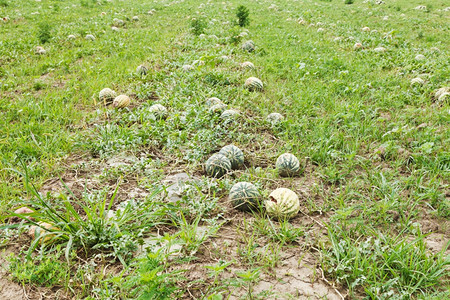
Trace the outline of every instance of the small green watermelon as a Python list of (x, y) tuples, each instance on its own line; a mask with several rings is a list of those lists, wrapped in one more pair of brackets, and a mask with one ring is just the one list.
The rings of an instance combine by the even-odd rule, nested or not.
[(249, 40), (245, 42), (242, 45), (242, 49), (245, 51), (249, 52), (253, 52), (255, 49), (255, 45), (253, 41), (251, 40)]
[(209, 113), (214, 114), (222, 113), (225, 109), (226, 111), (227, 105), (226, 105), (222, 103), (218, 103), (220, 104), (216, 104), (210, 107), (208, 111)]
[(293, 176), (297, 174), (299, 174), (298, 173), (300, 169), (300, 164), (298, 159), (293, 154), (287, 153), (283, 153), (285, 154), (280, 155), (277, 160), (276, 163), (276, 167), (280, 176), (287, 177)]
[(219, 98), (215, 97), (211, 97), (206, 100), (206, 104), (208, 107), (212, 107), (213, 105), (220, 104), (224, 104)]
[(244, 87), (248, 89), (250, 91), (262, 91), (263, 89), (263, 84), (261, 80), (255, 77), (249, 77), (245, 82)]
[(219, 152), (219, 154), (221, 154), (225, 156), (230, 160), (232, 169), (236, 169), (243, 165), (244, 163), (244, 155), (241, 149), (234, 145), (227, 145), (222, 148)]
[(168, 115), (167, 108), (160, 104), (155, 104), (151, 106), (150, 105), (149, 112), (152, 113), (156, 118), (157, 119), (166, 119)]
[(284, 118), (284, 116), (279, 113), (272, 113), (267, 116), (266, 120), (273, 125), (275, 125), (281, 122)]
[(213, 154), (206, 162), (205, 169), (207, 174), (212, 177), (219, 178), (226, 174), (227, 172), (231, 171), (231, 163), (229, 159), (225, 156), (221, 154)]
[(260, 199), (261, 197), (260, 193), (256, 187), (252, 184), (248, 182), (239, 182), (234, 185), (231, 189), (229, 194), (229, 198), (234, 208), (244, 211), (249, 211), (258, 208)]
[(220, 118), (224, 120), (228, 120), (236, 118), (239, 116), (239, 111), (233, 109), (229, 109), (224, 111), (223, 112), (220, 117)]
[(114, 99), (117, 95), (116, 94), (112, 89), (108, 88), (103, 88), (99, 93), (99, 100), (103, 102), (106, 104), (112, 103)]
[(143, 65), (139, 65), (136, 69), (136, 73), (141, 76), (146, 75), (148, 73), (148, 69), (147, 67)]

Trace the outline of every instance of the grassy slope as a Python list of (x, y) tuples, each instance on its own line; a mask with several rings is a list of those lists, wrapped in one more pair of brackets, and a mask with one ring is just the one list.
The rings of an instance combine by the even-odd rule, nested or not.
[[(311, 214), (322, 212), (330, 213), (332, 225), (342, 229), (353, 228), (350, 234), (335, 233), (352, 241), (381, 233), (414, 235), (417, 222), (429, 217), (445, 230), (449, 215), (448, 194), (449, 156), (448, 103), (435, 104), (430, 96), (433, 90), (449, 84), (448, 12), (443, 12), (445, 1), (438, 0), (429, 5), (430, 12), (413, 10), (421, 1), (398, 1), (384, 5), (356, 4), (346, 5), (341, 1), (251, 1), (247, 4), (251, 12), (250, 38), (257, 44), (257, 53), (249, 54), (224, 40), (233, 30), (222, 22), (232, 20), (238, 2), (228, 5), (216, 3), (199, 8), (200, 1), (188, 1), (179, 3), (142, 1), (117, 1), (95, 4), (91, 1), (8, 1), (8, 7), (0, 7), (0, 15), (9, 17), (10, 21), (0, 26), (0, 75), (1, 139), (0, 208), (10, 208), (25, 196), (21, 177), (15, 171), (21, 161), (26, 162), (36, 185), (64, 171), (60, 161), (68, 154), (87, 152), (103, 160), (125, 150), (131, 153), (156, 150), (167, 154), (167, 161), (179, 161), (189, 172), (200, 173), (202, 163), (210, 154), (229, 142), (234, 142), (246, 151), (252, 166), (247, 173), (270, 180), (257, 182), (263, 188), (273, 187), (270, 179), (278, 179), (272, 169), (276, 157), (286, 151), (295, 153), (307, 167), (297, 182), (288, 180), (282, 184), (307, 186), (311, 189), (305, 209)], [(246, 120), (230, 128), (210, 118), (202, 104), (206, 96), (216, 96), (245, 113)], [(93, 105), (98, 91), (107, 86), (121, 93), (134, 94), (138, 106), (129, 112), (113, 112)], [(215, 34), (219, 39), (201, 39), (188, 34), (189, 20), (200, 11), (208, 21), (215, 20), (206, 30), (206, 35)], [(153, 122), (144, 111), (153, 101), (148, 98), (155, 93), (174, 118), (166, 122)], [(52, 28), (50, 41), (43, 45), (49, 52), (41, 57), (33, 53), (38, 41), (39, 23), (48, 22)], [(251, 74), (261, 78), (265, 85), (265, 93), (249, 93), (242, 89), (242, 83)], [(215, 62), (187, 75), (180, 70), (181, 66), (201, 58)], [(287, 120), (279, 127), (271, 128), (262, 120), (273, 110), (284, 114)], [(250, 59), (257, 67), (257, 71), (245, 73), (238, 71), (237, 63)], [(151, 67), (150, 74), (142, 79), (132, 73), (140, 63)], [(110, 29), (114, 18), (126, 19), (126, 24), (117, 34)], [(410, 80), (419, 75), (427, 82), (422, 87), (410, 87)], [(355, 42), (361, 42), (368, 50), (352, 51)], [(225, 187), (250, 175), (226, 179)], [(389, 51), (379, 54), (370, 50), (382, 45)], [(233, 61), (216, 63), (221, 55), (229, 55)], [(93, 43), (82, 38), (90, 32), (97, 37)], [(379, 32), (371, 33), (360, 31), (365, 25)], [(184, 126), (179, 118), (185, 110), (188, 120)], [(419, 62), (414, 59), (417, 54), (424, 54), (427, 59)], [(78, 36), (73, 42), (66, 39), (69, 33)], [(145, 15), (152, 8), (157, 9), (154, 16)], [(279, 10), (268, 10), (272, 3), (277, 4)], [(135, 14), (141, 18), (137, 23), (130, 20)], [(306, 25), (297, 24), (297, 18), (304, 18)], [(345, 38), (339, 42), (333, 41), (336, 36)], [(255, 169), (260, 163), (263, 168), (262, 172)], [(138, 118), (141, 122), (128, 121)]]

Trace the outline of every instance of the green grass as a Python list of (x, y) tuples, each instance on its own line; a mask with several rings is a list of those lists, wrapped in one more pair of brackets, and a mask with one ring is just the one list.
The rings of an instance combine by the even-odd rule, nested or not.
[[(11, 278), (28, 286), (47, 286), (61, 289), (73, 297), (107, 298), (114, 294), (143, 299), (185, 297), (220, 299), (228, 297), (227, 289), (236, 289), (244, 299), (265, 299), (254, 290), (259, 278), (279, 268), (284, 254), (295, 249), (315, 256), (325, 271), (325, 276), (353, 298), (440, 298), (448, 287), (448, 260), (443, 253), (430, 252), (427, 233), (442, 234), (447, 241), (450, 212), (448, 193), (450, 168), (449, 101), (437, 102), (432, 92), (449, 84), (448, 14), (445, 0), (436, 0), (424, 11), (415, 9), (422, 1), (349, 1), (340, 0), (250, 1), (239, 9), (240, 1), (118, 1), (65, 0), (21, 1), (0, 0), (0, 105), (0, 224), (0, 248), (18, 244), (23, 248), (10, 263)], [(242, 215), (231, 210), (227, 197), (229, 189), (239, 181), (253, 182), (266, 198), (272, 189), (283, 186), (300, 194), (302, 214), (290, 222), (277, 222), (260, 213)], [(244, 150), (245, 167), (217, 180), (205, 176), (204, 161), (230, 142)], [(35, 210), (35, 220), (54, 224), (58, 229), (42, 234), (53, 237), (53, 243), (43, 244), (22, 238), (31, 222), (10, 225), (8, 217), (15, 208), (28, 205)], [(168, 174), (185, 172), (197, 179), (185, 184), (178, 203), (169, 203), (161, 182)], [(276, 158), (287, 151), (300, 159), (302, 173), (293, 178), (279, 178), (275, 169)], [(106, 87), (131, 97), (132, 106), (122, 109), (105, 108), (98, 98), (98, 92)], [(229, 108), (240, 110), (239, 118), (224, 121), (204, 104), (208, 97), (219, 97)], [(182, 248), (175, 260), (168, 247), (136, 259), (136, 251), (150, 237), (162, 246), (174, 243)], [(191, 262), (207, 264), (202, 279), (191, 281), (183, 270)], [(37, 193), (59, 177), (72, 188), (46, 194)], [(252, 75), (265, 83), (263, 92), (248, 92), (242, 85)], [(168, 119), (157, 119), (148, 109), (157, 102), (168, 108)], [(236, 235), (237, 245), (227, 247), (216, 242), (231, 231)], [(267, 114), (278, 112), (286, 118), (275, 126), (266, 121)], [(251, 54), (241, 49), (241, 44), (251, 39), (257, 47)], [(238, 64), (250, 60), (257, 68), (243, 71)], [(110, 160), (127, 157), (127, 164), (112, 166)], [(316, 219), (330, 228), (327, 234), (318, 231)], [(107, 210), (123, 208), (114, 218), (106, 218)], [(143, 76), (135, 72), (138, 65), (145, 65), (149, 71)], [(423, 78), (426, 84), (411, 86), (412, 78)], [(68, 273), (46, 274), (59, 266)], [(104, 271), (108, 262), (118, 267), (110, 273)], [(37, 45), (46, 48), (46, 54), (36, 55)], [(183, 65), (194, 65), (193, 71), (183, 72)], [(140, 282), (145, 282), (145, 292), (136, 290)], [(132, 192), (136, 190), (150, 192), (146, 197)], [(362, 43), (363, 49), (355, 52), (354, 43)], [(151, 277), (152, 272), (166, 274), (160, 278)], [(87, 34), (95, 35), (95, 41), (85, 40)], [(20, 252), (34, 255), (18, 259)], [(372, 51), (381, 45), (387, 52)], [(210, 228), (200, 237), (199, 228)], [(414, 59), (420, 53), (427, 59)]]

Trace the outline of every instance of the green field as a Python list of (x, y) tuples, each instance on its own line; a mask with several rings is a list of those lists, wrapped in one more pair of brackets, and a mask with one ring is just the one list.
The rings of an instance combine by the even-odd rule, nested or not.
[[(0, 299), (450, 299), (450, 171), (450, 4), (444, 0), (279, 0), (223, 1), (178, 0), (0, 0)], [(217, 179), (206, 172), (206, 160), (230, 143), (242, 149), (245, 162)], [(290, 188), (299, 198), (301, 210), (291, 218), (275, 217), (266, 207), (273, 189)], [(253, 211), (236, 210), (228, 194), (237, 182), (251, 182), (261, 194)], [(288, 152), (299, 158), (299, 170), (283, 178), (276, 167), (277, 157)], [(105, 87), (130, 98), (129, 106), (118, 108), (98, 96)], [(245, 83), (250, 76), (262, 80), (263, 90), (250, 90)], [(220, 98), (225, 105), (210, 107), (210, 97)], [(166, 116), (153, 111), (155, 103), (167, 108)], [(284, 116), (279, 122), (266, 117), (273, 112)], [(23, 206), (32, 209), (32, 213), (14, 213)], [(242, 46), (251, 39), (254, 45), (253, 52)], [(238, 111), (232, 116), (221, 115), (224, 109)], [(252, 62), (255, 68), (244, 68), (243, 62)], [(139, 65), (146, 66), (146, 72), (137, 72)]]

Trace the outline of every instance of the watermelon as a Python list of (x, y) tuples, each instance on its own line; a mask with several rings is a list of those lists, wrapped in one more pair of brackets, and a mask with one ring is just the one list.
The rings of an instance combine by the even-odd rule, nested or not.
[(236, 169), (243, 165), (244, 163), (244, 155), (241, 149), (233, 145), (227, 145), (222, 148), (219, 152), (219, 154), (221, 154), (225, 156), (230, 160), (232, 169)]
[(114, 17), (113, 22), (114, 25), (120, 27), (118, 26), (122, 26), (126, 23), (124, 21), (120, 19), (115, 18)]
[(253, 52), (255, 49), (255, 45), (253, 41), (251, 40), (249, 40), (245, 42), (242, 45), (242, 49), (245, 51), (249, 52)]
[(211, 97), (206, 100), (206, 104), (208, 107), (212, 107), (214, 105), (219, 104), (223, 104), (223, 103), (219, 98), (215, 97)]
[(224, 111), (223, 112), (220, 117), (222, 119), (227, 120), (237, 118), (239, 115), (239, 111), (233, 109), (229, 109)]
[(192, 65), (183, 65), (182, 68), (184, 72), (189, 72), (195, 69), (194, 68)]
[(129, 97), (125, 95), (120, 95), (116, 97), (113, 102), (113, 106), (117, 108), (122, 108), (127, 107), (130, 103), (131, 101)]
[(234, 185), (231, 189), (229, 194), (229, 198), (234, 208), (244, 211), (249, 211), (258, 208), (261, 195), (257, 188), (252, 184), (248, 182), (239, 182)]
[(263, 89), (263, 84), (261, 80), (255, 77), (249, 77), (245, 82), (244, 87), (248, 89), (250, 91), (262, 91)]
[(300, 164), (298, 159), (293, 154), (287, 153), (283, 153), (285, 154), (280, 155), (277, 160), (276, 163), (276, 167), (278, 172), (280, 176), (287, 177), (297, 175), (300, 169)]
[(148, 71), (147, 67), (146, 67), (143, 65), (139, 65), (136, 69), (136, 73), (141, 76), (146, 75)]
[(221, 177), (231, 170), (231, 163), (229, 159), (225, 156), (217, 153), (217, 154), (212, 155), (206, 162), (205, 169), (207, 174), (210, 176), (217, 178)]
[(255, 68), (254, 64), (248, 61), (245, 62), (244, 62), (240, 65), (241, 67), (241, 68), (249, 70), (255, 69)]
[(168, 114), (167, 112), (167, 108), (160, 104), (153, 104), (149, 109), (149, 110), (156, 118), (157, 119), (166, 119)]
[(192, 62), (192, 66), (201, 66), (205, 65), (205, 61), (203, 60), (195, 60)]
[(267, 214), (272, 217), (280, 219), (288, 219), (294, 216), (299, 212), (300, 208), (300, 204), (299, 199), (295, 192), (289, 189), (285, 188), (278, 188), (274, 190), (264, 202), (264, 204)]
[(448, 101), (450, 97), (450, 93), (449, 92), (445, 92), (439, 96), (438, 101), (439, 102), (444, 102), (446, 103)]
[(109, 88), (103, 88), (99, 93), (99, 100), (103, 102), (105, 103), (103, 104), (110, 104), (114, 99), (118, 95), (116, 95), (115, 91), (114, 91)]
[(37, 46), (36, 49), (36, 53), (40, 55), (46, 54), (46, 50), (42, 47), (41, 46)]
[(415, 58), (415, 60), (419, 61), (423, 61), (427, 59), (426, 58), (424, 55), (420, 54), (418, 54)]
[(275, 125), (281, 122), (284, 118), (284, 116), (279, 113), (272, 113), (267, 116), (266, 120), (273, 125)]
[(420, 85), (422, 85), (426, 82), (421, 78), (418, 77), (411, 80), (411, 86)]
[(209, 109), (209, 113), (215, 114), (216, 113), (222, 113), (225, 109), (226, 111), (227, 106), (225, 104), (221, 103), (213, 105)]
[(450, 92), (450, 88), (448, 87), (442, 87), (435, 91), (434, 96), (434, 98), (439, 99), (443, 94), (448, 93)]
[(387, 49), (381, 46), (381, 47), (374, 48), (373, 51), (375, 52), (382, 53), (387, 51)]

